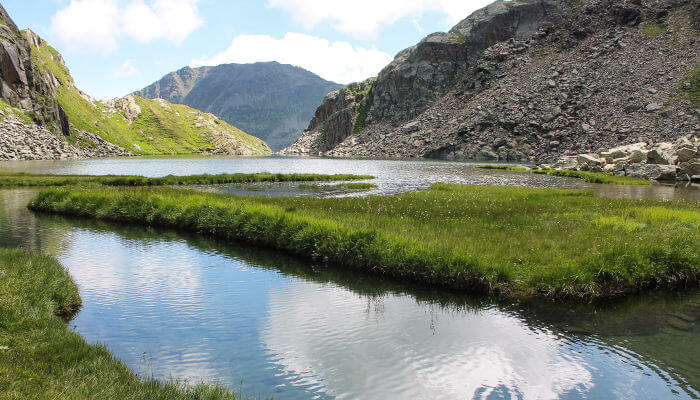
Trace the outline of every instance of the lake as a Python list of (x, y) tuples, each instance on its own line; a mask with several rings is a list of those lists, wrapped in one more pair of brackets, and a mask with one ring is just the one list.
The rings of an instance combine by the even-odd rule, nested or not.
[[(278, 253), (181, 232), (32, 213), (25, 206), (37, 189), (0, 189), (0, 243), (54, 255), (70, 272), (79, 286), (84, 306), (70, 325), (91, 343), (103, 343), (135, 372), (157, 378), (222, 383), (253, 397), (273, 396), (277, 399), (392, 399), (535, 398), (539, 399), (624, 398), (700, 398), (700, 333), (696, 324), (700, 313), (700, 293), (650, 294), (607, 305), (573, 305), (532, 302), (498, 302), (392, 282), (328, 266), (312, 264)], [(619, 187), (587, 184), (577, 180), (529, 174), (478, 170), (468, 164), (432, 161), (348, 160), (301, 158), (148, 158), (0, 163), (0, 169), (41, 173), (180, 175), (201, 173), (268, 172), (349, 173), (375, 175), (378, 187), (369, 194), (389, 194), (424, 189), (435, 182), (591, 189), (604, 196), (700, 201), (698, 186)], [(204, 190), (238, 191), (233, 184)], [(279, 195), (279, 188), (261, 194)]]

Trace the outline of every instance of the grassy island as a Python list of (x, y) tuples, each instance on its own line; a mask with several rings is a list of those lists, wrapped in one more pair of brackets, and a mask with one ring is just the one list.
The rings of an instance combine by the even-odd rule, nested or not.
[(178, 384), (166, 384), (136, 376), (104, 347), (99, 345), (90, 345), (79, 335), (69, 329), (65, 319), (79, 309), (81, 302), (77, 287), (63, 267), (53, 258), (17, 250), (0, 249), (0, 398), (9, 399), (224, 399), (234, 400), (238, 397), (224, 388), (205, 385), (190, 387)]
[(599, 198), (589, 191), (435, 184), (428, 191), (391, 196), (374, 196), (359, 198), (277, 198), (224, 195), (166, 188), (59, 188), (43, 191), (30, 202), (30, 209), (114, 221), (176, 228), (285, 251), (316, 262), (329, 263), (426, 285), (504, 297), (535, 297), (588, 299), (620, 296), (651, 288), (697, 287), (700, 274), (700, 205), (693, 203)]
[(271, 182), (322, 182), (345, 181), (375, 179), (371, 176), (343, 174), (333, 175), (311, 174), (283, 174), (261, 173), (246, 174), (244, 173), (211, 175), (209, 174), (182, 176), (169, 175), (164, 177), (152, 177), (121, 175), (49, 175), (0, 172), (0, 187), (6, 186), (10, 187), (25, 186), (61, 186), (90, 183), (111, 186), (154, 186), (177, 185), (194, 185)]

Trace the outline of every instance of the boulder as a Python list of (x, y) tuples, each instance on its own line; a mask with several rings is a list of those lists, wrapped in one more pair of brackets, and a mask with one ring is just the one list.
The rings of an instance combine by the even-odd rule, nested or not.
[(491, 151), (486, 150), (482, 150), (476, 155), (475, 160), (478, 161), (497, 161), (499, 156), (495, 153)]
[(646, 150), (640, 149), (636, 149), (638, 150), (633, 150), (629, 155), (629, 161), (632, 163), (640, 163), (646, 161), (648, 157), (648, 153)]
[(577, 160), (580, 165), (586, 164), (589, 166), (601, 166), (606, 164), (605, 160), (596, 156), (597, 155), (589, 154), (582, 154), (577, 156)]
[(577, 157), (569, 156), (564, 156), (557, 160), (552, 166), (553, 169), (560, 169), (575, 170), (578, 168), (578, 164)]
[(647, 157), (647, 163), (652, 164), (669, 165), (673, 165), (672, 146), (668, 143), (661, 143), (656, 145), (648, 152)]
[(650, 180), (676, 180), (677, 168), (671, 165), (649, 164), (631, 164), (625, 168), (625, 173), (627, 176)]

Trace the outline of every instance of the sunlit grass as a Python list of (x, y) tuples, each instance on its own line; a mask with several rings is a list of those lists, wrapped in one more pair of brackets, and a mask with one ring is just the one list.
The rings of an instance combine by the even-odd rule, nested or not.
[(102, 345), (90, 345), (79, 335), (70, 329), (63, 318), (75, 312), (82, 304), (77, 287), (63, 267), (53, 258), (17, 250), (0, 249), (0, 399), (144, 399), (238, 399), (234, 393), (221, 387), (205, 385), (187, 386), (181, 383), (161, 383), (147, 377), (136, 376)]
[(590, 183), (624, 185), (631, 185), (644, 186), (651, 185), (652, 181), (632, 177), (622, 176), (616, 176), (612, 174), (603, 172), (590, 172), (584, 171), (564, 170), (542, 169), (534, 169), (532, 172), (536, 174), (543, 174), (564, 177), (569, 177), (583, 180)]
[(428, 191), (398, 195), (332, 199), (247, 197), (165, 189), (56, 189), (42, 192), (30, 204), (31, 209), (110, 220), (172, 227), (283, 250), (305, 258), (368, 271), (433, 286), (506, 296), (605, 297), (631, 293), (651, 287), (697, 286), (700, 260), (700, 209), (696, 203), (666, 203), (658, 201), (597, 198), (589, 191), (471, 186), (436, 184)]
[(152, 178), (140, 176), (114, 175), (39, 175), (24, 173), (16, 173), (0, 172), (0, 186), (61, 186), (77, 184), (100, 184), (110, 186), (153, 186), (176, 185), (248, 183), (273, 182), (325, 182), (373, 179), (375, 177), (344, 174), (332, 175), (310, 174), (280, 174), (264, 173), (246, 174), (242, 173), (234, 174), (200, 175), (178, 176), (171, 175)]

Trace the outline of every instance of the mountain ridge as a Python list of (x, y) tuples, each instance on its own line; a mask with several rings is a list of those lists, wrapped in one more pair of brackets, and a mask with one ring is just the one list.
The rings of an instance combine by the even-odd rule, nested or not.
[[(415, 46), (401, 52), (379, 75), (363, 99), (351, 105), (334, 103), (331, 95), (318, 108), (330, 117), (313, 127), (293, 145), (283, 150), (281, 154), (378, 157), (421, 157), (477, 161), (538, 162), (640, 142), (672, 141), (680, 137), (699, 133), (699, 107), (690, 99), (697, 98), (700, 54), (695, 50), (700, 39), (696, 16), (700, 14), (700, 2), (692, 0), (647, 1), (643, 0), (513, 0), (497, 1), (466, 18), (447, 33), (432, 34)], [(336, 124), (339, 115), (344, 115), (342, 124)]]
[(246, 64), (225, 64), (193, 68), (188, 66), (167, 74), (157, 81), (133, 94), (149, 99), (160, 98), (179, 104), (184, 104), (213, 114), (264, 140), (274, 149), (279, 149), (292, 143), (302, 132), (311, 118), (316, 107), (327, 93), (343, 86), (327, 81), (315, 74), (300, 67), (274, 62), (259, 62)]
[(78, 89), (61, 54), (31, 30), (20, 31), (5, 10), (0, 6), (0, 82), (2, 89), (0, 104), (0, 159), (49, 159), (122, 156), (141, 154), (221, 154), (246, 156), (255, 155), (269, 155), (271, 151), (264, 142), (221, 120), (212, 115), (186, 106), (173, 104), (160, 100), (149, 100), (131, 96), (99, 102)]

